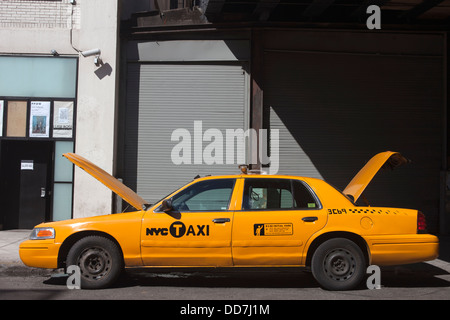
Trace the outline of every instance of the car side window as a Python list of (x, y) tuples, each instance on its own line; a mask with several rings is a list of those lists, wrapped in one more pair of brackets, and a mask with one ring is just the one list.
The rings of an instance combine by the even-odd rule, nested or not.
[(305, 185), (300, 180), (287, 179), (265, 178), (246, 178), (244, 188), (242, 210), (258, 210), (297, 209), (311, 209), (319, 207), (317, 202)]
[(183, 212), (192, 211), (223, 211), (228, 210), (228, 208), (235, 182), (235, 179), (214, 179), (212, 180), (207, 180), (201, 181), (190, 186), (178, 193), (172, 197), (172, 205), (175, 211)]
[(309, 189), (307, 188), (305, 184), (298, 180), (290, 180), (292, 181), (292, 185), (294, 200), (294, 208), (303, 209), (318, 209), (320, 206), (318, 202)]

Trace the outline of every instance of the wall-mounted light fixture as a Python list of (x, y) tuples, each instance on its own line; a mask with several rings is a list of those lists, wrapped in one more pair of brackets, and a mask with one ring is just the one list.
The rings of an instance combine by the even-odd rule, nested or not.
[(101, 58), (100, 59), (101, 50), (97, 48), (95, 49), (94, 49), (83, 51), (80, 52), (83, 57), (95, 56), (94, 59), (94, 63), (97, 67), (104, 64), (103, 63), (103, 62)]

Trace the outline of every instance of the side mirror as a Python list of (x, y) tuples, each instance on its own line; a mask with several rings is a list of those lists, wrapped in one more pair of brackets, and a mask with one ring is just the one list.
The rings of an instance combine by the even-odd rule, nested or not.
[(166, 213), (168, 213), (172, 211), (173, 209), (172, 203), (172, 199), (165, 199), (167, 200), (163, 200), (162, 205), (162, 210)]

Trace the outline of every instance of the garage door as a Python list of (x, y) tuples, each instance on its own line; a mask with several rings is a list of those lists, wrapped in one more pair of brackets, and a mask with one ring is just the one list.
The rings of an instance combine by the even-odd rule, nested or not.
[(265, 74), (264, 105), (269, 115), (270, 129), (280, 129), (279, 151), (280, 173), (303, 175), (324, 179), (342, 189), (372, 155), (386, 150), (399, 151), (413, 162), (395, 171), (379, 173), (366, 190), (365, 195), (372, 205), (417, 208), (427, 214), (431, 229), (436, 229), (439, 207), (440, 175), (443, 153), (443, 98), (442, 57), (347, 54), (322, 54), (302, 52), (280, 52), (270, 51), (265, 53)]
[[(225, 156), (225, 129), (247, 129), (247, 75), (241, 65), (233, 64), (153, 64), (131, 63), (128, 66), (126, 135), (125, 140), (125, 183), (136, 190), (145, 199), (151, 202), (157, 201), (172, 191), (192, 180), (197, 175), (238, 173), (237, 163), (227, 164)], [(205, 160), (205, 154), (212, 155), (214, 160), (212, 164)], [(190, 163), (175, 164), (182, 158), (190, 158)], [(180, 142), (185, 146), (190, 145), (190, 148), (181, 148)], [(223, 146), (223, 154), (221, 154), (219, 146)], [(220, 134), (224, 140), (217, 139)], [(184, 138), (179, 135), (185, 133)], [(174, 154), (178, 158), (173, 160)], [(173, 152), (178, 145), (175, 154)]]

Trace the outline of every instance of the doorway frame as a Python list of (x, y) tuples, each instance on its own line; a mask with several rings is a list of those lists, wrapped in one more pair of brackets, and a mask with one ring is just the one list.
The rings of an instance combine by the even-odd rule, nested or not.
[[(52, 142), (52, 160), (49, 166), (51, 171), (51, 178), (49, 182), (51, 187), (52, 193), (51, 198), (48, 204), (49, 208), (46, 217), (45, 222), (53, 221), (54, 215), (53, 211), (54, 203), (54, 191), (56, 183), (72, 184), (72, 191), (71, 198), (72, 202), (70, 210), (70, 219), (73, 219), (74, 177), (75, 168), (72, 168), (72, 179), (70, 182), (66, 181), (55, 181), (55, 157), (56, 143), (60, 141), (69, 142), (73, 143), (72, 152), (75, 152), (76, 141), (77, 97), (72, 98), (40, 97), (20, 97), (0, 96), (0, 101), (3, 101), (3, 110), (0, 119), (2, 122), (0, 133), (0, 178), (3, 178), (4, 154), (5, 150), (1, 150), (4, 141), (38, 142)], [(30, 137), (30, 130), (31, 105), (32, 101), (43, 101), (50, 102), (48, 137)], [(54, 137), (54, 122), (55, 102), (72, 102), (73, 109), (72, 112), (72, 133), (70, 137)], [(26, 125), (25, 135), (20, 137), (8, 136), (8, 103), (16, 101), (22, 101), (26, 102), (26, 114), (25, 127)], [(0, 230), (8, 227), (9, 223), (5, 225), (6, 214), (0, 214)], [(0, 194), (0, 205), (4, 205), (8, 199), (1, 199), (5, 197)], [(14, 213), (18, 216), (19, 212)], [(20, 225), (17, 222), (16, 226)], [(18, 185), (20, 188), (20, 181)]]

